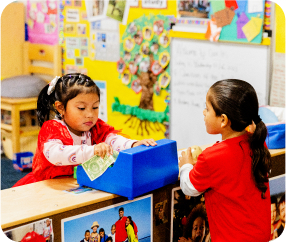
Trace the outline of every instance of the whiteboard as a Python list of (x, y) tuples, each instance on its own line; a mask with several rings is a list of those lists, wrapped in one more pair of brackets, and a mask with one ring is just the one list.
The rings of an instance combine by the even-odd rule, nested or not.
[(176, 140), (178, 149), (186, 148), (190, 146), (196, 145), (200, 146), (214, 143), (221, 140), (221, 135), (211, 135), (206, 132), (204, 121), (203, 111), (205, 107), (205, 98), (208, 90), (212, 84), (219, 80), (232, 78), (245, 80), (251, 84), (255, 89), (257, 93), (259, 101), (259, 105), (264, 105), (268, 103), (269, 89), (269, 46), (240, 44), (232, 43), (217, 43), (201, 40), (173, 38), (171, 42), (171, 79), (170, 126), (170, 139)]

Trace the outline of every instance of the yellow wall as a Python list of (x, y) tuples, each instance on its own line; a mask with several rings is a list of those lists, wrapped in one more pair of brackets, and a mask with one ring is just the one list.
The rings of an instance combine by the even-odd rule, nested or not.
[(275, 41), (276, 39), (275, 46), (275, 51), (281, 53), (285, 53), (285, 15), (281, 7), (277, 4), (275, 4), (275, 22), (276, 32)]

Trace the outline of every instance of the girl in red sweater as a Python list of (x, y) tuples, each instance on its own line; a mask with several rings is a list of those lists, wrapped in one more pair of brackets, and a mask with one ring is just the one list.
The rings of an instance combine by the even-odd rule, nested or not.
[[(112, 154), (114, 150), (119, 151), (144, 144), (147, 146), (155, 146), (156, 142), (152, 139), (145, 139), (140, 141), (128, 139), (118, 134), (120, 131), (115, 130), (99, 118), (100, 90), (91, 78), (82, 74), (77, 73), (73, 74), (67, 74), (62, 77), (57, 77), (40, 92), (37, 104), (37, 115), (41, 129), (39, 133), (37, 147), (32, 165), (33, 171), (16, 183), (13, 187), (53, 178), (73, 175), (73, 169), (76, 165), (81, 164), (95, 155), (103, 157)], [(51, 111), (55, 113), (55, 119), (50, 120)]]
[[(223, 140), (206, 149), (199, 155), (196, 164), (193, 160), (190, 147), (180, 158), (180, 182), (182, 190), (186, 195), (197, 196), (204, 193), (205, 197), (205, 202), (209, 223), (211, 241), (268, 241), (271, 233), (271, 207), (268, 178), (270, 167), (270, 153), (264, 145), (267, 133), (266, 127), (258, 115), (258, 100), (254, 88), (246, 82), (241, 80), (230, 79), (216, 82), (209, 90), (206, 97), (206, 107), (203, 112), (206, 130), (209, 134), (221, 134)], [(244, 131), (249, 125), (254, 126), (252, 134)]]

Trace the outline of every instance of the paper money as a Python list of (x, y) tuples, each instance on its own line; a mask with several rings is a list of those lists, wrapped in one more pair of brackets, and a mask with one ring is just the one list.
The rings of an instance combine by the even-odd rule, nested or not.
[(103, 174), (108, 168), (110, 166), (115, 162), (119, 154), (119, 152), (115, 151), (113, 151), (113, 155), (108, 156), (104, 155), (106, 156), (104, 158), (100, 158), (102, 157), (96, 155), (91, 158), (82, 164), (83, 168), (92, 182), (94, 180)]

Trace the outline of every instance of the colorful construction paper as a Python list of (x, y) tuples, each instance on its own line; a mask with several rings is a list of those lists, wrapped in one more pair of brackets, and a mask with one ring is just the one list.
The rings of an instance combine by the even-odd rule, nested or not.
[(249, 18), (247, 16), (243, 11), (241, 14), (238, 14), (238, 20), (236, 21), (237, 27), (237, 38), (239, 39), (246, 38), (246, 37), (242, 29), (243, 26), (249, 22)]
[(250, 21), (245, 25), (242, 28), (243, 31), (246, 37), (249, 42), (254, 38), (260, 33), (263, 21), (261, 18), (256, 17), (252, 17)]
[(238, 0), (237, 2), (238, 8), (236, 9), (236, 13), (239, 13), (246, 12), (247, 8), (247, 0)]
[(225, 8), (225, 9), (219, 11), (214, 14), (214, 19), (215, 17), (217, 27), (222, 27), (231, 24), (232, 20), (235, 15), (235, 12), (229, 8)]
[(235, 0), (225, 0), (225, 6), (229, 8), (232, 8), (232, 10), (236, 10), (238, 7), (237, 1)]
[(223, 10), (225, 7), (225, 0), (210, 0), (213, 13), (214, 13), (218, 11)]
[(207, 32), (206, 30), (205, 38), (209, 39), (212, 42), (217, 42), (220, 36), (221, 31), (222, 29), (221, 27), (217, 27), (216, 23), (214, 18), (212, 18), (208, 23)]

